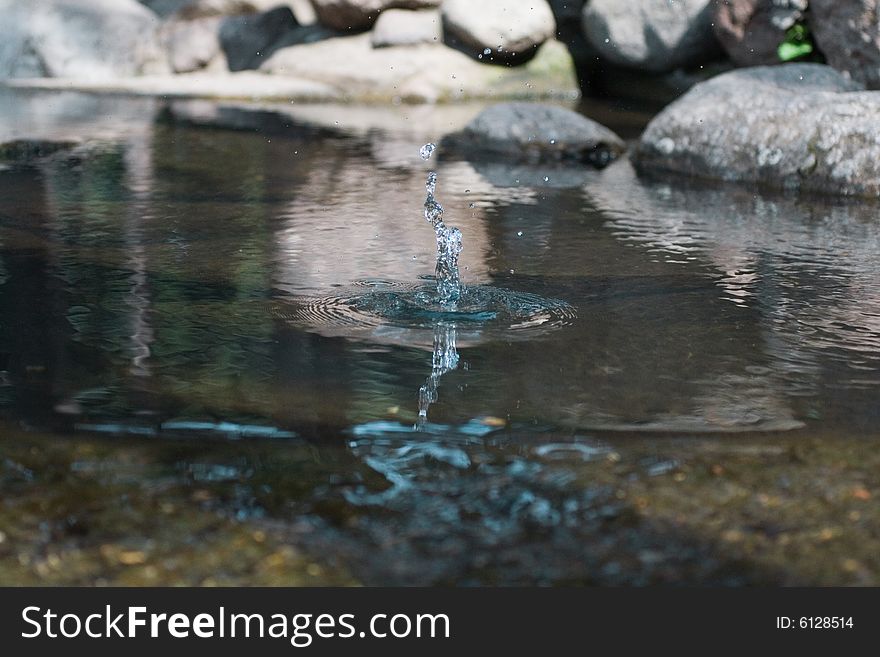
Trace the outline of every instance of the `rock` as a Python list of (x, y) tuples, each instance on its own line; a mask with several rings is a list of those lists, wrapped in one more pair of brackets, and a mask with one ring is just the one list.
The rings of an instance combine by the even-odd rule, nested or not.
[(371, 42), (374, 48), (382, 47), (412, 45), (423, 43), (429, 44), (443, 42), (440, 12), (436, 10), (418, 11), (392, 9), (381, 13), (374, 26), (371, 35)]
[(166, 46), (172, 70), (176, 73), (183, 73), (195, 71), (206, 68), (222, 55), (219, 34), (222, 17), (217, 16), (190, 20), (173, 19), (166, 22), (162, 27), (161, 31), (162, 39)]
[(380, 13), (388, 9), (413, 9), (434, 8), (440, 5), (441, 0), (311, 0), (319, 23), (335, 30), (348, 31), (361, 31), (369, 29), (376, 20)]
[(293, 38), (291, 34), (298, 26), (290, 7), (281, 6), (260, 14), (226, 17), (220, 26), (219, 41), (227, 59), (229, 70), (239, 71), (257, 68), (279, 48), (289, 45)]
[(583, 9), (583, 26), (586, 38), (602, 57), (618, 65), (654, 72), (667, 72), (682, 67), (693, 67), (717, 57), (720, 49), (712, 29), (713, 7), (711, 0), (678, 0), (671, 2), (656, 0), (632, 0), (628, 3), (617, 0), (590, 0)]
[(529, 161), (556, 161), (565, 160), (589, 163), (603, 167), (625, 150), (625, 144), (615, 133), (600, 124), (577, 113), (558, 106), (534, 103), (510, 102), (495, 105), (483, 111), (461, 131), (447, 136), (443, 142), (444, 147), (474, 159), (509, 159)]
[(778, 67), (758, 67), (733, 71), (698, 85), (658, 115), (645, 130), (635, 154), (635, 162), (641, 171), (657, 170), (708, 178), (756, 183), (778, 188), (860, 196), (880, 196), (880, 93), (860, 91), (857, 85), (830, 67), (814, 64), (791, 64)]
[(527, 2), (510, 2), (506, 0), (483, 0), (476, 2), (469, 0), (445, 0), (441, 8), (444, 30), (448, 42), (477, 58), (491, 53), (493, 60), (504, 62), (522, 61), (532, 56), (541, 44), (555, 36), (556, 26), (553, 13), (545, 0), (531, 0)]
[(3, 17), (0, 27), (0, 78), (53, 77), (100, 79), (168, 72), (169, 66), (157, 34), (159, 19), (154, 13), (134, 0), (42, 0), (38, 2), (21, 2), (17, 0), (0, 0), (0, 13)]
[(827, 63), (870, 89), (880, 89), (880, 10), (877, 0), (811, 0), (808, 21), (817, 45), (826, 58)]
[(412, 102), (429, 102), (475, 98), (505, 99), (510, 98), (578, 98), (579, 92), (570, 55), (562, 44), (554, 40), (547, 41), (527, 65), (516, 67), (486, 66), (462, 53), (443, 44), (372, 48), (370, 34), (364, 34), (326, 39), (316, 43), (292, 46), (280, 50), (260, 67), (262, 72), (318, 81), (333, 86), (350, 101), (383, 102), (394, 100)]
[(808, 0), (715, 0), (714, 28), (716, 36), (727, 54), (737, 66), (771, 65), (780, 63), (777, 51), (779, 44), (785, 39), (786, 31), (797, 22), (803, 19)]

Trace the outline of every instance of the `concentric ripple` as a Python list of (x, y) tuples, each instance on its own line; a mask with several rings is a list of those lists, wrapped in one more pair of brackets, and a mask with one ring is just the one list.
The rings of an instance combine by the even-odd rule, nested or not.
[(360, 281), (331, 295), (300, 297), (277, 301), (272, 308), (273, 314), (280, 319), (323, 335), (427, 346), (433, 344), (433, 331), (438, 323), (452, 323), (457, 326), (461, 345), (474, 344), (504, 334), (506, 339), (528, 339), (571, 323), (576, 316), (575, 308), (563, 301), (489, 286), (466, 287), (456, 304), (441, 304), (436, 301), (436, 288), (433, 283), (411, 284), (388, 281)]

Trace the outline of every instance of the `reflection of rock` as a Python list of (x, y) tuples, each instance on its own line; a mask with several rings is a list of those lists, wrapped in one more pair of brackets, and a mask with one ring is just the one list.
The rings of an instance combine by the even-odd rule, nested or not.
[[(762, 348), (770, 359), (763, 371), (752, 370), (752, 381), (743, 380), (729, 392), (718, 392), (714, 414), (721, 421), (726, 414), (719, 411), (719, 394), (728, 398), (721, 406), (734, 410), (733, 393), (741, 394), (741, 403), (760, 409), (759, 398), (776, 398), (755, 385), (763, 379), (772, 376), (774, 389), (796, 397), (831, 393), (819, 391), (834, 363), (859, 371), (866, 385), (880, 369), (880, 297), (875, 257), (880, 243), (875, 227), (876, 207), (866, 204), (844, 204), (776, 195), (758, 195), (750, 188), (674, 184), (638, 178), (625, 162), (598, 173), (584, 188), (590, 202), (601, 208), (617, 238), (640, 246), (672, 263), (707, 262), (706, 276), (715, 283), (719, 298), (744, 311), (760, 312), (764, 317), (759, 323), (763, 331)], [(733, 373), (724, 380), (733, 384), (741, 374)], [(835, 389), (839, 384), (839, 374), (831, 374)]]
[(760, 183), (779, 188), (809, 190), (836, 194), (880, 196), (880, 94), (866, 92), (854, 93), (855, 85), (829, 67), (807, 64), (779, 67), (761, 67), (734, 71), (700, 84), (655, 117), (644, 133), (636, 152), (637, 165), (646, 170), (661, 170), (700, 177)]
[(260, 69), (266, 73), (310, 79), (331, 85), (352, 100), (381, 101), (400, 99), (419, 102), (473, 98), (543, 97), (576, 98), (579, 92), (570, 56), (562, 44), (552, 40), (544, 44), (528, 64), (517, 67), (486, 66), (453, 49), (440, 44), (401, 47), (373, 48), (369, 34), (323, 40), (317, 43), (297, 45), (277, 51)]
[(558, 106), (531, 103), (513, 102), (493, 106), (483, 111), (460, 132), (448, 136), (444, 141), (444, 146), (477, 159), (517, 159), (529, 161), (554, 161), (567, 160), (603, 166), (618, 156), (626, 148), (622, 140), (609, 129), (577, 113)]
[(595, 174), (592, 170), (584, 167), (559, 164), (510, 164), (499, 162), (477, 161), (471, 162), (474, 169), (492, 185), (499, 188), (513, 187), (552, 188), (581, 187), (589, 178)]
[(554, 15), (545, 0), (531, 0), (527, 2), (510, 2), (506, 0), (481, 0), (477, 3), (470, 0), (445, 0), (441, 6), (446, 37), (450, 42), (460, 47), (473, 57), (483, 57), (485, 61), (516, 62), (530, 57), (541, 44), (554, 37), (556, 29)]
[(0, 78), (55, 77), (98, 79), (166, 72), (170, 69), (157, 37), (158, 17), (134, 0), (42, 0), (38, 2), (22, 2), (18, 0), (0, 0), (0, 14), (3, 18), (0, 28)]
[(156, 107), (154, 101), (150, 100), (119, 97), (103, 97), (71, 92), (58, 93), (0, 90), (0, 143), (19, 142), (37, 144), (87, 144), (91, 142), (116, 142), (125, 141), (129, 132), (137, 132), (152, 122)]
[(587, 39), (602, 57), (618, 65), (656, 72), (667, 72), (683, 66), (694, 67), (717, 56), (719, 49), (712, 30), (713, 9), (711, 0), (678, 0), (674, 2), (658, 2), (654, 0), (635, 0), (627, 3), (616, 0), (590, 0), (583, 10), (583, 24)]
[[(334, 153), (330, 150), (309, 165), (308, 179), (291, 202), (278, 232), (278, 288), (297, 293), (331, 290), (333, 286), (371, 278), (411, 282), (417, 282), (422, 275), (433, 273), (436, 244), (433, 232), (423, 217), (425, 172), (418, 158), (417, 149), (412, 152), (410, 168), (398, 170), (395, 175), (376, 176), (373, 158), (352, 157), (350, 145), (345, 145), (344, 152)], [(447, 208), (450, 224), (460, 228), (466, 239), (460, 261), (466, 283), (486, 281), (486, 256), (490, 250), (486, 228), (480, 218), (461, 213), (452, 200), (449, 180), (442, 165), (438, 169), (438, 199)]]
[(437, 10), (417, 11), (391, 9), (381, 13), (371, 33), (371, 42), (374, 47), (383, 47), (438, 43), (442, 41), (442, 28), (440, 14)]
[(59, 151), (73, 148), (78, 145), (79, 141), (74, 141), (31, 139), (14, 139), (6, 142), (0, 141), (0, 161), (29, 162), (43, 158)]

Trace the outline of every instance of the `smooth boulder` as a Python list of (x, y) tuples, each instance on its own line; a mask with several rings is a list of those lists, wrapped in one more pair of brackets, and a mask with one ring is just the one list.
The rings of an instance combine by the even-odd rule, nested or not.
[(374, 23), (382, 12), (389, 9), (415, 9), (434, 8), (440, 5), (441, 0), (311, 0), (319, 23), (334, 30), (347, 31), (361, 31), (368, 30)]
[(374, 102), (402, 101), (414, 103), (463, 100), (482, 98), (502, 99), (527, 97), (532, 99), (545, 98), (573, 99), (580, 95), (572, 60), (565, 46), (552, 39), (540, 47), (536, 56), (523, 66), (511, 67), (485, 65), (456, 50), (439, 43), (379, 48), (373, 48), (369, 32), (356, 35), (325, 39), (318, 42), (287, 47), (276, 52), (259, 70), (274, 76), (288, 76), (316, 81), (336, 88), (344, 98), (351, 101)]
[(588, 163), (597, 166), (604, 166), (625, 151), (625, 144), (614, 132), (602, 125), (571, 110), (558, 106), (539, 103), (510, 102), (495, 105), (481, 112), (461, 131), (448, 135), (443, 141), (444, 147), (469, 159), (500, 159), (536, 162), (569, 161)]
[(545, 0), (530, 0), (526, 2), (510, 2), (506, 0), (444, 0), (441, 9), (445, 35), (450, 44), (475, 57), (483, 58), (486, 54), (492, 56), (485, 61), (515, 62), (532, 56), (540, 45), (555, 36), (556, 24), (552, 10)]
[(779, 64), (778, 48), (786, 36), (786, 31), (798, 22), (804, 20), (804, 13), (807, 7), (807, 0), (715, 0), (714, 28), (715, 33), (725, 52), (738, 67)]
[(880, 93), (860, 90), (858, 85), (830, 67), (816, 64), (791, 64), (784, 66), (758, 67), (730, 72), (698, 85), (655, 117), (644, 132), (634, 155), (634, 163), (641, 171), (663, 171), (704, 178), (755, 183), (775, 188), (872, 197), (880, 196)]
[(671, 2), (656, 0), (590, 0), (583, 9), (583, 28), (587, 40), (603, 58), (618, 65), (656, 73), (669, 72), (678, 68), (691, 68), (717, 57), (720, 51), (712, 26), (714, 8), (711, 0), (678, 0)]
[(810, 0), (809, 21), (817, 45), (826, 58), (828, 64), (841, 71), (870, 89), (880, 89), (880, 7), (877, 0)]
[(384, 12), (380, 15), (371, 32), (371, 42), (374, 48), (439, 43), (443, 41), (442, 24), (439, 10), (410, 10), (392, 9)]
[(96, 80), (169, 72), (169, 66), (158, 36), (159, 17), (135, 0), (41, 0), (37, 2), (24, 2), (20, 0), (0, 0), (0, 78), (57, 77)]

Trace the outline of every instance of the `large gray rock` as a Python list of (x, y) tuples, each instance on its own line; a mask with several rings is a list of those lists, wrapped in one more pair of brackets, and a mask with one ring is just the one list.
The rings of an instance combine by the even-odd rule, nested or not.
[(583, 9), (583, 25), (586, 38), (602, 57), (618, 65), (654, 72), (668, 72), (681, 67), (695, 67), (718, 56), (720, 49), (712, 29), (713, 9), (712, 0), (630, 0), (626, 2), (619, 0), (590, 0)]
[(376, 20), (380, 13), (388, 9), (414, 9), (433, 8), (440, 5), (441, 0), (311, 0), (319, 23), (335, 30), (348, 31), (361, 31), (369, 29)]
[(435, 10), (414, 11), (408, 10), (391, 9), (384, 12), (380, 15), (371, 32), (371, 42), (374, 48), (383, 47), (438, 43), (442, 42), (442, 23), (439, 11)]
[(780, 63), (777, 51), (779, 45), (785, 38), (787, 30), (803, 18), (808, 4), (807, 0), (715, 0), (714, 28), (715, 33), (725, 52), (737, 66), (771, 65)]
[(23, 2), (19, 0), (0, 0), (0, 78), (51, 77), (102, 79), (168, 72), (168, 64), (157, 34), (159, 19), (154, 13), (134, 0), (41, 0), (37, 2)]
[(282, 48), (260, 67), (263, 72), (312, 80), (331, 85), (351, 101), (380, 102), (394, 101), (421, 102), (449, 101), (482, 98), (500, 99), (519, 98), (578, 98), (579, 91), (571, 58), (565, 46), (552, 39), (541, 46), (534, 58), (520, 67), (487, 66), (454, 49), (441, 44), (373, 48), (369, 32), (357, 35), (332, 38), (313, 43)]
[(536, 103), (510, 102), (495, 105), (483, 111), (462, 130), (447, 136), (443, 142), (444, 147), (474, 159), (510, 159), (530, 161), (556, 161), (565, 160), (589, 163), (603, 167), (625, 150), (625, 144), (615, 133), (598, 123), (575, 112), (558, 106)]
[(515, 61), (529, 58), (543, 42), (555, 36), (556, 25), (553, 13), (545, 0), (530, 0), (526, 2), (511, 2), (507, 0), (444, 0), (441, 9), (446, 37), (449, 42), (475, 57), (492, 56), (485, 61)]
[(871, 89), (880, 89), (880, 5), (877, 0), (810, 0), (809, 23), (818, 47), (825, 56), (828, 64), (867, 86)]
[(698, 85), (659, 114), (647, 127), (636, 150), (634, 161), (641, 170), (660, 170), (700, 177), (756, 183), (779, 188), (861, 196), (880, 196), (880, 93), (860, 91), (857, 85), (830, 67), (814, 64), (791, 64), (778, 67), (758, 67), (730, 72)]
[(257, 68), (277, 50), (288, 45), (296, 39), (295, 32), (298, 25), (291, 9), (285, 6), (281, 6), (263, 13), (239, 16), (231, 16), (224, 19), (221, 25), (219, 37), (221, 46), (227, 59), (229, 70), (239, 71)]

